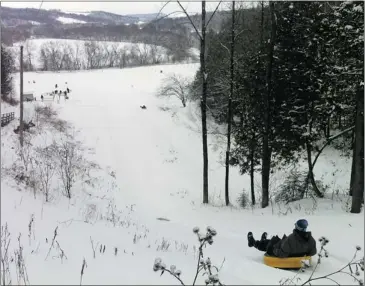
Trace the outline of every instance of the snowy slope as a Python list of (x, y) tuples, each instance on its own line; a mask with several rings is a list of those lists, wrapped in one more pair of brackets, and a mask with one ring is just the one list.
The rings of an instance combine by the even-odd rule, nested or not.
[[(33, 197), (33, 193), (2, 174), (1, 183), (2, 194), (1, 207), (2, 226), (7, 222), (12, 236), (11, 248), (17, 248), (16, 236), (21, 232), (30, 284), (80, 284), (80, 274), (83, 258), (87, 263), (82, 284), (180, 284), (167, 274), (161, 276), (152, 270), (153, 260), (160, 256), (167, 265), (174, 264), (182, 271), (182, 279), (188, 284), (192, 283), (195, 271), (197, 242), (192, 230), (196, 225), (203, 229), (210, 224), (219, 232), (214, 243), (205, 250), (206, 256), (210, 256), (214, 264), (220, 267), (224, 260), (220, 276), (224, 284), (267, 285), (279, 284), (280, 279), (293, 277), (295, 273), (271, 268), (264, 265), (262, 253), (247, 247), (246, 233), (252, 230), (258, 239), (264, 230), (272, 235), (290, 232), (296, 220), (305, 216), (309, 221), (311, 230), (316, 238), (325, 235), (330, 241), (328, 248), (330, 257), (319, 266), (317, 275), (323, 275), (336, 270), (351, 259), (356, 245), (364, 245), (364, 215), (351, 215), (343, 210), (345, 203), (341, 193), (346, 191), (349, 182), (351, 161), (339, 155), (331, 149), (326, 150), (316, 165), (316, 175), (323, 178), (329, 186), (328, 198), (321, 200), (314, 207), (312, 200), (308, 199), (285, 206), (276, 204), (264, 210), (257, 208), (243, 210), (236, 207), (222, 207), (224, 202), (224, 166), (221, 157), (224, 151), (224, 138), (209, 134), (209, 172), (210, 206), (202, 206), (202, 158), (199, 110), (195, 103), (190, 103), (184, 109), (176, 98), (166, 99), (155, 97), (156, 90), (165, 76), (172, 72), (193, 78), (198, 65), (192, 64), (134, 68), (121, 70), (115, 69), (83, 72), (37, 73), (24, 73), (25, 90), (33, 90), (39, 94), (53, 89), (54, 85), (67, 86), (72, 90), (68, 102), (48, 103), (59, 111), (59, 117), (71, 123), (80, 132), (75, 135), (88, 148), (87, 157), (100, 165), (101, 169), (95, 173), (94, 187), (77, 182), (74, 197), (69, 201), (58, 192), (51, 203), (45, 203), (42, 196)], [(13, 122), (1, 130), (2, 151), (2, 170), (12, 164), (16, 157), (16, 136), (12, 131), (18, 122)], [(242, 189), (249, 189), (249, 177), (239, 175), (238, 169), (231, 169), (231, 200), (234, 204)], [(57, 240), (67, 258), (60, 258), (60, 250), (55, 247), (45, 261), (56, 226), (59, 226)], [(93, 242), (107, 246), (105, 253), (97, 252), (94, 260), (90, 236)], [(273, 174), (272, 188), (281, 183), (287, 170)], [(335, 278), (340, 284), (355, 284), (348, 276), (339, 274)], [(112, 204), (119, 220), (116, 224), (107, 220)], [(25, 105), (28, 120), (32, 117), (32, 102)], [(33, 233), (28, 237), (29, 230), (28, 226), (32, 213), (34, 217)], [(299, 275), (303, 280), (310, 275), (308, 271)], [(339, 190), (339, 195), (330, 200), (334, 190)], [(34, 144), (41, 144), (43, 139), (39, 135)], [(330, 282), (318, 280), (312, 284), (327, 284)], [(146, 105), (148, 110), (141, 110), (140, 105)], [(210, 122), (210, 130), (218, 127)], [(203, 284), (205, 278), (199, 278), (198, 283)], [(304, 160), (300, 165), (306, 167)]]

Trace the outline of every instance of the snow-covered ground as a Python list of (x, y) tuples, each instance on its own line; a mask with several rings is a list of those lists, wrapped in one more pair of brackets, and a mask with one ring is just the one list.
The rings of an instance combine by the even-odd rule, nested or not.
[(66, 17), (58, 17), (56, 20), (64, 24), (71, 24), (78, 23), (83, 24), (87, 22), (84, 21), (75, 19)]
[[(345, 193), (349, 184), (351, 161), (330, 148), (326, 149), (315, 167), (316, 176), (329, 186), (326, 198), (314, 204), (311, 198), (287, 205), (274, 204), (267, 208), (239, 209), (236, 200), (243, 189), (249, 190), (249, 176), (239, 174), (238, 169), (231, 168), (230, 184), (232, 207), (224, 207), (224, 166), (222, 158), (225, 144), (221, 136), (209, 135), (209, 185), (211, 206), (202, 205), (202, 151), (199, 110), (196, 103), (190, 102), (185, 109), (176, 98), (167, 99), (156, 97), (156, 91), (165, 76), (172, 72), (192, 78), (199, 67), (195, 64), (142, 67), (130, 69), (113, 69), (82, 72), (24, 73), (24, 90), (33, 90), (38, 94), (52, 90), (55, 84), (72, 89), (68, 102), (25, 103), (26, 120), (33, 119), (33, 104), (51, 105), (59, 112), (58, 116), (72, 124), (77, 131), (74, 136), (84, 144), (86, 157), (99, 165), (100, 169), (93, 172), (91, 182), (78, 181), (72, 191), (71, 201), (62, 196), (59, 185), (55, 181), (52, 201), (45, 204), (43, 195), (38, 193), (34, 199), (33, 192), (16, 183), (3, 170), (8, 169), (16, 159), (17, 137), (13, 131), (18, 120), (1, 129), (1, 162), (2, 166), (1, 189), (1, 226), (7, 223), (12, 237), (10, 249), (18, 249), (17, 238), (20, 232), (30, 284), (79, 284), (83, 258), (87, 263), (82, 280), (82, 284), (180, 284), (167, 273), (161, 277), (152, 268), (155, 258), (160, 256), (167, 265), (175, 264), (182, 272), (181, 279), (191, 285), (195, 274), (198, 241), (192, 230), (197, 225), (203, 230), (210, 225), (218, 231), (213, 244), (203, 251), (219, 269), (223, 284), (278, 285), (281, 279), (294, 277), (295, 272), (274, 269), (263, 264), (263, 253), (247, 246), (246, 233), (251, 230), (258, 239), (265, 230), (271, 235), (290, 233), (297, 219), (307, 218), (315, 239), (325, 235), (330, 241), (327, 247), (330, 255), (319, 265), (315, 277), (338, 270), (352, 258), (356, 245), (364, 246), (364, 215), (352, 215), (345, 211), (346, 205)], [(286, 176), (288, 169), (272, 174), (271, 188), (273, 192)], [(334, 278), (341, 284), (356, 284), (351, 277), (338, 273)], [(34, 135), (34, 146), (46, 141), (45, 133)], [(55, 247), (51, 247), (56, 226), (58, 226)], [(328, 284), (332, 281), (318, 280), (312, 284)], [(12, 263), (13, 282), (17, 282), (15, 268)], [(304, 160), (296, 167), (305, 170), (306, 166)], [(310, 272), (298, 274), (303, 279), (309, 277)], [(198, 284), (203, 284), (206, 277), (198, 277)], [(219, 127), (209, 121), (210, 130)], [(3, 105), (1, 113), (12, 109)], [(97, 246), (94, 259), (92, 244)], [(258, 174), (256, 187), (260, 188)], [(141, 109), (140, 105), (146, 105), (146, 110)], [(15, 86), (19, 86), (17, 74)], [(28, 227), (33, 216), (33, 223)]]

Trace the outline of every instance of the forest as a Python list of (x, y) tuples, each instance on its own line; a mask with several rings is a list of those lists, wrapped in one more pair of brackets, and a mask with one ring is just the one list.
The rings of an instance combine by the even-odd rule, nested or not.
[[(194, 97), (201, 100), (204, 170), (208, 165), (208, 155), (205, 147), (207, 134), (206, 121), (207, 112), (218, 122), (227, 124), (226, 175), (225, 194), (226, 204), (229, 205), (229, 167), (238, 165), (242, 173), (249, 173), (251, 177), (251, 204), (256, 205), (254, 176), (260, 173), (262, 194), (261, 206), (265, 209), (269, 204), (269, 188), (270, 174), (277, 168), (297, 161), (302, 153), (306, 154), (309, 170), (304, 174), (293, 174), (292, 178), (295, 183), (288, 182), (289, 187), (277, 197), (278, 200), (293, 201), (309, 196), (320, 198), (324, 196), (320, 182), (315, 179), (315, 165), (323, 150), (340, 138), (343, 144), (336, 144), (337, 148), (351, 152), (352, 159), (351, 182), (347, 193), (353, 198), (351, 212), (359, 213), (363, 202), (364, 184), (364, 121), (363, 117), (364, 99), (364, 2), (357, 1), (337, 2), (261, 2), (254, 7), (247, 9), (242, 2), (233, 1), (231, 5), (231, 15), (224, 24), (220, 32), (209, 31), (209, 24), (202, 25), (201, 33), (196, 29), (201, 43), (200, 68), (190, 89)], [(208, 204), (208, 171), (204, 175), (204, 202)], [(202, 23), (208, 23), (205, 19), (205, 7), (203, 2)]]

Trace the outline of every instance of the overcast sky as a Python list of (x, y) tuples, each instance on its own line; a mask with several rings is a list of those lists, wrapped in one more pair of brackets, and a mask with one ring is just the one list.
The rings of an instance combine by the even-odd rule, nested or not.
[[(45, 0), (42, 5), (42, 9), (59, 9), (66, 12), (84, 12), (98, 10), (125, 15), (126, 14), (153, 13), (157, 13), (166, 2), (140, 2), (136, 1), (126, 2), (103, 2), (105, 1), (81, 2), (72, 1), (64, 2), (54, 2)], [(10, 2), (2, 0), (1, 5), (5, 7), (24, 8), (39, 8), (41, 4), (41, 1), (37, 2)], [(185, 7), (189, 14), (192, 13), (201, 12), (201, 1), (182, 1), (182, 5)], [(182, 11), (176, 1), (172, 1), (163, 9), (162, 13), (168, 14), (175, 11)], [(219, 2), (208, 1), (206, 3), (207, 11), (213, 11), (218, 3)], [(227, 2), (221, 4), (220, 10), (224, 9), (227, 6)], [(183, 16), (180, 14), (175, 14), (172, 16)]]

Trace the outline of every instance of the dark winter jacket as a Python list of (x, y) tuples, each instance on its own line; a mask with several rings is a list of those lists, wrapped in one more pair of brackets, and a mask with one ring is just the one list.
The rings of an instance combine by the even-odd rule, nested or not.
[[(294, 229), (292, 235), (291, 233), (288, 237), (284, 236), (281, 240), (278, 236), (272, 238), (270, 245), (268, 247), (268, 254), (271, 255), (282, 258), (289, 257), (299, 257), (308, 255), (309, 256), (314, 256), (317, 252), (316, 246), (316, 242), (312, 236), (310, 232), (302, 232)], [(271, 253), (269, 253), (269, 249), (272, 250)]]

